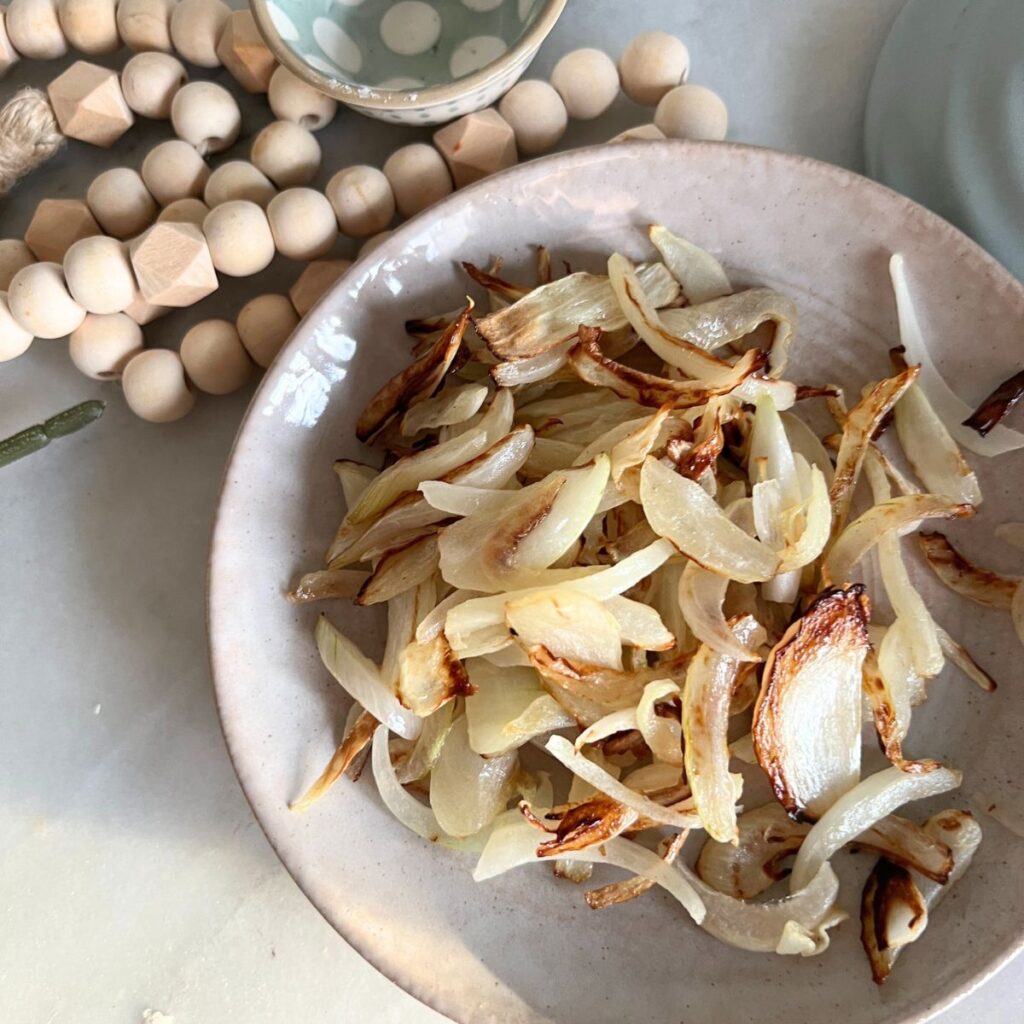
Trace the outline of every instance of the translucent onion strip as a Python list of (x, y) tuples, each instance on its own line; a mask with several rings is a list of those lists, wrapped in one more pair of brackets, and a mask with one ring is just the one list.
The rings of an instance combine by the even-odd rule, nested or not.
[(652, 225), (649, 229), (649, 236), (667, 268), (680, 284), (690, 305), (697, 305), (731, 293), (733, 289), (725, 271), (717, 259), (700, 247), (660, 225)]

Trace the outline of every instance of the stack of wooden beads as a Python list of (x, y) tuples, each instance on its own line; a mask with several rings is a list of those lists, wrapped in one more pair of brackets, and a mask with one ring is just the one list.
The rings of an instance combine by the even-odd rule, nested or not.
[[(463, 186), (558, 145), (571, 119), (592, 120), (604, 114), (621, 91), (638, 104), (657, 107), (653, 121), (612, 139), (670, 137), (721, 139), (728, 129), (725, 105), (712, 91), (688, 84), (689, 55), (683, 42), (663, 32), (644, 33), (626, 46), (618, 65), (599, 49), (576, 50), (558, 61), (549, 81), (521, 80), (497, 107), (465, 116), (435, 132), (432, 145), (417, 142), (394, 151), (381, 169), (366, 165), (344, 166), (330, 177), (323, 193), (309, 187), (321, 167), (321, 148), (313, 133), (330, 124), (338, 105), (274, 62), (248, 11), (232, 11), (218, 0), (13, 0), (0, 20), (0, 72), (20, 56), (51, 60), (71, 47), (89, 55), (109, 54), (123, 44), (136, 52), (118, 73), (80, 60), (52, 81), (47, 92), (54, 116), (64, 136), (108, 148), (140, 117), (169, 121), (176, 137), (151, 148), (138, 171), (124, 166), (103, 172), (90, 185), (84, 199), (43, 200), (22, 240), (0, 240), (0, 362), (25, 352), (34, 338), (70, 338), (70, 358), (83, 373), (100, 380), (120, 380), (130, 408), (145, 419), (161, 423), (179, 418), (193, 408), (195, 390), (224, 395), (245, 385), (255, 366), (267, 368), (302, 317), (351, 263), (327, 258), (340, 234), (363, 241), (362, 256), (386, 238), (396, 217), (410, 217)], [(266, 268), (277, 255), (308, 263), (287, 295), (259, 294), (244, 305), (235, 321), (205, 320), (185, 333), (179, 351), (144, 348), (142, 326), (172, 310), (199, 302), (218, 287), (218, 274), (245, 278)], [(211, 170), (206, 158), (231, 148), (241, 133), (241, 114), (232, 92), (211, 81), (191, 81), (180, 58), (202, 68), (223, 65), (246, 92), (265, 93), (275, 118), (251, 142), (247, 159), (232, 159)]]

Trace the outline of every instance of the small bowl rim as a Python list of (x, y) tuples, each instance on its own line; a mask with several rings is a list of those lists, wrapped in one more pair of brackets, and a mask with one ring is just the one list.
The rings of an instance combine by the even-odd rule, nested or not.
[(383, 91), (367, 85), (354, 85), (331, 78), (302, 60), (279, 34), (268, 10), (268, 0), (249, 0), (250, 7), (262, 36), (279, 62), (308, 85), (353, 107), (377, 110), (415, 111), (437, 105), (489, 85), (521, 60), (524, 54), (537, 49), (550, 32), (566, 6), (567, 0), (546, 0), (540, 11), (517, 41), (499, 57), (468, 76), (441, 84), (410, 90)]

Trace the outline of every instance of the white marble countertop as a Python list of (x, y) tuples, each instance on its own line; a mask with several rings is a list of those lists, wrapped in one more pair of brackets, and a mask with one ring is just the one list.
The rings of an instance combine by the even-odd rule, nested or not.
[[(0, 1017), (7, 1024), (134, 1024), (166, 1014), (177, 1024), (442, 1020), (370, 969), (321, 919), (274, 857), (237, 786), (217, 723), (206, 657), (204, 594), (207, 546), (224, 460), (249, 396), (204, 399), (185, 421), (165, 426), (146, 425), (127, 412), (117, 387), (85, 380), (70, 364), (64, 342), (37, 341), (26, 357), (0, 366), (0, 437), (86, 398), (107, 397), (107, 413), (98, 424), (0, 472), (0, 677), (5, 703), (0, 729)], [(560, 54), (579, 45), (605, 46), (613, 55), (638, 30), (659, 27), (678, 33), (691, 48), (694, 80), (719, 90), (732, 108), (731, 138), (792, 150), (860, 169), (862, 111), (870, 70), (901, 0), (785, 0), (650, 0), (629, 6), (618, 0), (572, 0), (532, 71), (544, 76)], [(169, 132), (167, 125), (139, 125), (109, 153), (76, 144), (0, 202), (0, 236), (20, 236), (39, 198), (81, 195), (97, 171), (123, 162), (137, 167), (146, 149)], [(421, 133), (377, 124), (345, 111), (320, 137), (326, 154), (320, 183), (344, 163), (380, 162), (391, 149)], [(1024, 960), (1019, 960), (939, 1019), (942, 1024), (1012, 1024), (1024, 1019)], [(258, 279), (231, 283), (204, 304), (159, 321), (148, 333), (156, 343), (173, 344), (194, 319), (233, 313), (252, 293), (286, 288), (300, 268), (279, 260)], [(600, 122), (571, 127), (566, 146), (601, 140), (650, 116), (623, 100)], [(56, 65), (19, 66), (4, 85), (46, 81), (56, 73)], [(270, 117), (262, 100), (248, 100), (244, 109), (247, 136)]]

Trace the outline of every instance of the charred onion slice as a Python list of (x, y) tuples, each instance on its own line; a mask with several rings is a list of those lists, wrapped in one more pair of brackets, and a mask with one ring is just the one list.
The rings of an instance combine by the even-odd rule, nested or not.
[(386, 601), (430, 577), (438, 568), (438, 539), (436, 534), (429, 534), (397, 549), (387, 552), (378, 563), (373, 572), (361, 588), (355, 600), (357, 605), (371, 605)]
[[(975, 660), (968, 650), (941, 627), (937, 627), (940, 645), (945, 656), (965, 675), (979, 686), (983, 691), (991, 693), (998, 689), (995, 681)], [(1020, 594), (1020, 586), (1016, 593)]]
[(441, 336), (422, 356), (390, 380), (374, 395), (361, 414), (356, 424), (356, 436), (363, 441), (370, 439), (397, 415), (407, 412), (415, 404), (428, 398), (439, 388), (459, 352), (473, 305), (472, 299), (452, 324), (447, 327)]
[(894, 950), (916, 939), (926, 926), (928, 915), (926, 903), (910, 872), (904, 868), (893, 864), (883, 858), (877, 862), (864, 887), (861, 906), (861, 941), (870, 962), (875, 983), (882, 984), (886, 979), (888, 972), (882, 953)]
[(917, 494), (898, 497), (874, 506), (861, 515), (841, 533), (826, 556), (822, 571), (822, 579), (838, 584), (848, 582), (854, 568), (860, 560), (883, 536), (927, 518), (955, 519), (974, 516), (974, 507), (969, 505), (951, 503), (946, 499), (932, 494)]
[(1013, 408), (1024, 394), (1024, 369), (1010, 377), (996, 388), (963, 423), (964, 426), (974, 430), (982, 437), (986, 437), (995, 426), (999, 424)]
[(301, 798), (291, 804), (290, 809), (296, 811), (304, 811), (321, 799), (371, 741), (378, 722), (373, 716), (364, 710), (360, 712), (322, 773)]
[(757, 760), (770, 779), (777, 800), (792, 814), (819, 815), (856, 784), (860, 774), (862, 665), (870, 646), (868, 627), (871, 607), (861, 584), (842, 590), (829, 590), (818, 597), (805, 614), (790, 627), (768, 656), (754, 713), (752, 732)]
[[(591, 909), (600, 909), (627, 902), (640, 896), (655, 884), (652, 879), (639, 876), (609, 884), (585, 893), (585, 900)], [(667, 843), (663, 840), (659, 847), (664, 846), (663, 859), (667, 864), (673, 863), (684, 845), (689, 833), (684, 831), (678, 833)]]
[(976, 565), (961, 555), (945, 536), (938, 532), (926, 532), (918, 535), (919, 544), (928, 563), (943, 584), (961, 596), (983, 606), (1000, 610), (1009, 610), (1021, 578), (1008, 576)]
[(700, 304), (731, 293), (733, 289), (726, 273), (717, 259), (700, 247), (660, 225), (651, 225), (648, 231), (650, 239), (661, 256), (665, 265), (680, 284), (689, 305)]
[[(607, 277), (583, 273), (576, 273), (538, 287), (508, 307), (477, 319), (476, 329), (494, 355), (509, 361), (541, 355), (574, 337), (581, 323), (607, 331), (616, 330), (627, 323)], [(638, 276), (652, 303), (658, 308), (674, 301), (679, 293), (679, 285), (661, 263), (654, 263), (639, 269)]]
[(401, 655), (399, 665), (398, 699), (418, 717), (425, 718), (446, 703), (459, 696), (465, 696), (474, 693), (462, 662), (454, 656), (443, 633), (439, 633), (435, 638), (424, 643), (414, 641), (406, 646)]
[(636, 812), (607, 797), (597, 796), (572, 806), (559, 815), (547, 814), (545, 819), (556, 820), (554, 827), (541, 823), (545, 831), (554, 834), (555, 838), (541, 843), (536, 850), (539, 858), (560, 857), (569, 852), (580, 850), (609, 841), (627, 830), (639, 818)]
[(543, 643), (554, 656), (578, 662), (587, 662), (606, 668), (622, 670), (621, 650), (623, 638), (617, 621), (601, 602), (571, 589), (563, 588), (531, 594), (506, 604), (506, 622), (527, 648)]

